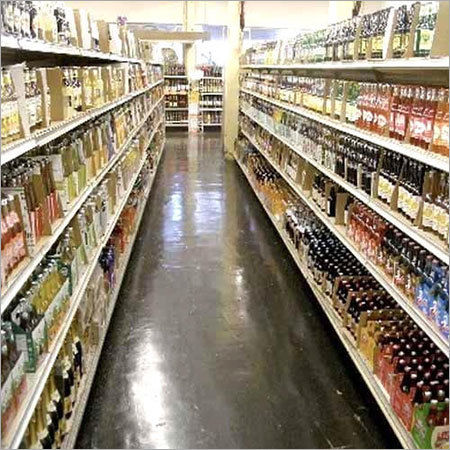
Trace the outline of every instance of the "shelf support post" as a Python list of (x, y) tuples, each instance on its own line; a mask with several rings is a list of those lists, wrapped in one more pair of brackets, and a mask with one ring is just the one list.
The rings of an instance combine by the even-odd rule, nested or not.
[(228, 1), (227, 9), (228, 19), (227, 35), (228, 45), (224, 73), (223, 121), (224, 145), (225, 156), (230, 157), (234, 154), (234, 147), (238, 134), (239, 96), (239, 78), (240, 60), (242, 39), (241, 20), (241, 14), (243, 15), (243, 1)]

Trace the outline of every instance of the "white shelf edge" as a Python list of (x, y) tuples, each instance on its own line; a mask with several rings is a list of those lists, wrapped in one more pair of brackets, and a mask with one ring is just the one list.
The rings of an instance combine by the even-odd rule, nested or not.
[(188, 78), (187, 75), (163, 75), (164, 78), (171, 79), (180, 79), (178, 78), (186, 79)]
[(165, 108), (165, 111), (188, 111), (189, 108), (188, 107), (178, 108), (168, 107), (170, 108)]
[(85, 373), (80, 390), (81, 394), (77, 397), (70, 424), (70, 429), (61, 447), (63, 449), (71, 449), (75, 447), (77, 437), (82, 421), (85, 409), (96, 372), (103, 346), (114, 310), (115, 306), (133, 249), (136, 238), (139, 232), (140, 225), (157, 172), (164, 148), (164, 143), (163, 141), (158, 157), (157, 163), (147, 190), (144, 196), (144, 200), (140, 208), (136, 222), (137, 224), (135, 232), (131, 239), (123, 259), (122, 264), (111, 303), (98, 345), (85, 363)]
[(391, 212), (378, 200), (371, 197), (345, 180), (335, 173), (324, 167), (318, 162), (311, 157), (301, 152), (302, 151), (286, 139), (275, 132), (272, 128), (253, 116), (242, 108), (241, 111), (252, 120), (290, 148), (296, 153), (328, 177), (376, 212), (385, 219), (395, 226), (437, 257), (442, 261), (449, 265), (449, 255), (443, 245), (439, 245), (436, 238), (430, 238), (418, 228), (411, 224), (398, 213)]
[(203, 76), (202, 79), (212, 79), (223, 80), (223, 77), (221, 76)]
[(223, 91), (221, 92), (200, 92), (201, 95), (216, 95), (220, 96), (223, 95)]
[(403, 425), (391, 406), (384, 389), (381, 384), (367, 366), (362, 356), (351, 340), (341, 324), (339, 316), (333, 308), (329, 301), (312, 279), (310, 274), (301, 262), (299, 257), (285, 233), (281, 230), (277, 221), (265, 204), (262, 198), (254, 186), (241, 162), (236, 158), (237, 163), (241, 169), (253, 191), (264, 209), (298, 267), (303, 276), (312, 290), (319, 304), (323, 310), (348, 353), (388, 421), (400, 442), (404, 448), (417, 448), (410, 434)]
[(223, 108), (207, 108), (207, 107), (205, 108), (201, 107), (199, 108), (201, 112), (204, 111), (214, 111), (219, 112), (223, 111)]
[(449, 158), (441, 157), (411, 144), (403, 143), (391, 138), (385, 137), (360, 129), (355, 126), (334, 120), (328, 117), (288, 103), (273, 99), (264, 95), (245, 88), (240, 88), (241, 92), (243, 92), (273, 104), (279, 107), (337, 130), (351, 135), (413, 159), (445, 172), (449, 174)]
[(241, 69), (257, 69), (280, 70), (403, 70), (407, 69), (422, 70), (444, 70), (448, 71), (449, 65), (449, 57), (431, 58), (419, 58), (402, 59), (374, 60), (348, 61), (324, 62), (301, 64), (245, 64), (241, 65)]
[(60, 137), (87, 122), (98, 117), (115, 108), (152, 89), (162, 83), (164, 79), (160, 79), (147, 87), (126, 95), (121, 98), (99, 108), (82, 113), (80, 117), (75, 118), (60, 124), (51, 126), (45, 129), (41, 130), (29, 137), (7, 145), (5, 149), (1, 151), (0, 155), (1, 165), (5, 164), (10, 161), (22, 155), (35, 148), (46, 144)]
[(378, 267), (372, 263), (369, 259), (360, 253), (353, 243), (348, 239), (346, 235), (336, 228), (334, 224), (300, 189), (272, 160), (249, 135), (241, 129), (242, 132), (254, 146), (266, 159), (283, 178), (288, 183), (291, 188), (314, 213), (327, 227), (346, 247), (355, 257), (362, 264), (363, 264), (372, 275), (396, 301), (404, 310), (421, 328), (439, 348), (447, 354), (449, 351), (449, 343), (436, 327), (422, 312), (412, 305), (410, 301), (404, 297), (403, 293), (395, 288), (392, 281), (388, 280)]
[(222, 126), (222, 123), (201, 123), (201, 126)]
[(167, 122), (166, 120), (165, 126), (168, 127), (188, 127), (188, 122), (181, 122), (183, 123), (177, 122)]
[(140, 59), (107, 53), (70, 46), (65, 46), (46, 42), (23, 38), (19, 38), (1, 34), (1, 48), (4, 49), (18, 50), (43, 53), (51, 55), (64, 55), (88, 58), (114, 62), (125, 62), (138, 63), (142, 61)]
[(34, 255), (30, 259), (28, 263), (16, 276), (8, 285), (5, 291), (1, 296), (0, 306), (1, 314), (3, 314), (5, 310), (26, 281), (31, 275), (42, 259), (56, 241), (60, 235), (70, 222), (87, 198), (100, 183), (108, 172), (116, 163), (122, 155), (132, 140), (151, 114), (164, 99), (163, 95), (150, 109), (145, 115), (143, 119), (133, 131), (129, 135), (127, 139), (118, 151), (114, 156), (91, 183), (87, 187), (81, 196), (77, 199), (72, 207), (62, 219), (55, 229), (54, 233), (46, 238), (44, 243)]
[[(22, 402), (21, 407), (14, 420), (17, 425), (15, 432), (11, 436), (7, 436), (2, 439), (2, 448), (19, 448), (21, 442), (36, 405), (45, 386), (46, 381), (61, 348), (84, 293), (102, 250), (107, 243), (111, 234), (124, 207), (147, 158), (143, 158), (138, 169), (134, 175), (116, 211), (107, 227), (107, 229), (93, 255), (90, 256), (90, 262), (86, 268), (84, 273), (76, 288), (76, 292), (72, 294), (71, 303), (68, 313), (63, 324), (55, 337), (53, 347), (48, 353), (45, 358), (41, 363), (36, 373), (30, 377), (37, 380), (33, 383), (29, 383), (27, 386), (33, 385), (33, 389), (29, 389), (26, 396)], [(152, 134), (149, 140), (148, 145), (150, 144), (160, 126), (160, 122)], [(9, 441), (9, 445), (4, 443)]]

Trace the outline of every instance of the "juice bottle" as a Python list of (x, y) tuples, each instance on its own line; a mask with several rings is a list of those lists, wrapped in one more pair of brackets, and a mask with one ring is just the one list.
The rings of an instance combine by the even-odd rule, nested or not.
[(424, 87), (410, 88), (413, 89), (413, 94), (411, 111), (410, 122), (410, 143), (417, 146), (421, 146), (422, 141), (425, 130), (425, 124), (423, 115), (425, 107), (425, 93), (426, 91)]
[(435, 88), (428, 88), (426, 94), (426, 98), (425, 107), (423, 112), (425, 127), (421, 147), (428, 150), (430, 148), (433, 136), (433, 130), (435, 118), (437, 107), (437, 93)]
[(449, 96), (448, 89), (441, 89), (438, 91), (437, 106), (434, 125), (433, 139), (431, 149), (434, 152), (449, 157)]
[(398, 85), (394, 85), (392, 92), (392, 96), (390, 105), (389, 124), (389, 137), (398, 139), (396, 131), (396, 115), (398, 114), (400, 102), (400, 88)]

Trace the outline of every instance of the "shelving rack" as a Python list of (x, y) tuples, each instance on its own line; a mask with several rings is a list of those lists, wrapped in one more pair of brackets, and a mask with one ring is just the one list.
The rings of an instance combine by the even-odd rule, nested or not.
[[(304, 73), (317, 77), (336, 78), (367, 79), (381, 80), (392, 75), (396, 80), (411, 76), (418, 78), (424, 74), (428, 77), (436, 77), (439, 83), (448, 84), (449, 57), (438, 58), (395, 60), (338, 62), (309, 64), (277, 65), (263, 64), (241, 65), (242, 72), (275, 73), (297, 74)], [(316, 298), (344, 347), (347, 351), (399, 440), (404, 448), (416, 448), (416, 443), (393, 409), (388, 394), (359, 351), (329, 300), (314, 281), (304, 263), (290, 241), (281, 224), (264, 203), (264, 198), (259, 194), (242, 162), (236, 157), (237, 162), (305, 279), (314, 293)], [(434, 323), (429, 320), (394, 284), (381, 270), (365, 256), (347, 236), (345, 226), (337, 225), (323, 212), (300, 187), (267, 153), (252, 136), (240, 127), (240, 131), (282, 177), (293, 191), (313, 212), (316, 216), (368, 270), (371, 274), (442, 351), (449, 355), (449, 343)], [(382, 203), (368, 195), (325, 167), (275, 130), (270, 120), (265, 120), (264, 116), (241, 102), (240, 111), (258, 126), (264, 129), (347, 192), (365, 204), (446, 264), (450, 261), (447, 247), (435, 237), (412, 225), (401, 215), (391, 210)], [(335, 129), (363, 139), (448, 173), (449, 169), (449, 159), (438, 155), (434, 155), (419, 148), (377, 135), (297, 106), (271, 98), (249, 89), (241, 88), (241, 92), (264, 100), (282, 109), (290, 111)]]
[[(223, 98), (221, 107), (205, 107), (201, 106), (199, 107), (200, 117), (200, 126), (203, 131), (205, 127), (221, 127), (223, 118), (220, 122), (216, 123), (205, 123), (203, 119), (203, 112), (220, 112), (222, 118), (223, 114)], [(207, 96), (213, 96), (211, 95), (223, 96), (223, 91), (217, 92), (204, 92), (200, 91), (200, 97)], [(223, 87), (223, 76), (203, 76), (201, 80), (222, 80), (222, 89)]]
[[(65, 438), (61, 448), (66, 449), (70, 449), (75, 448), (76, 440), (82, 421), (84, 412), (89, 396), (104, 343), (109, 325), (122, 284), (139, 229), (142, 218), (154, 181), (164, 149), (164, 141), (159, 151), (154, 171), (148, 187), (144, 194), (144, 199), (137, 214), (135, 231), (130, 240), (121, 265), (114, 290), (104, 326), (102, 328), (99, 343), (92, 352), (86, 359), (85, 367), (88, 367), (87, 373), (83, 379), (79, 389), (81, 393), (78, 401), (72, 414), (71, 420), (70, 431)], [(160, 126), (162, 122), (156, 127)]]
[[(41, 357), (36, 372), (26, 374), (26, 388), (14, 417), (8, 429), (2, 437), (2, 448), (19, 448), (40, 397), (86, 291), (102, 250), (107, 243), (125, 206), (146, 161), (145, 156), (138, 165), (122, 197), (118, 201), (114, 213), (111, 217), (96, 248), (92, 251), (69, 300), (69, 307), (61, 321), (61, 326), (52, 340), (50, 348)], [(134, 129), (130, 130), (125, 141), (106, 165), (88, 185), (68, 209), (63, 217), (52, 228), (52, 234), (42, 239), (37, 248), (17, 269), (5, 287), (0, 304), (2, 315), (45, 256), (58, 239), (90, 195), (119, 161), (126, 152), (133, 140), (156, 108), (164, 107), (164, 95), (148, 107), (141, 120)], [(2, 55), (10, 59), (15, 55), (26, 60), (45, 58), (49, 65), (54, 65), (64, 61), (80, 65), (103, 62), (122, 62), (139, 63), (138, 59), (46, 43), (16, 38), (2, 35), (1, 50)], [(124, 255), (121, 266), (118, 271), (118, 278), (108, 312), (106, 322), (101, 330), (99, 343), (91, 354), (87, 355), (81, 391), (77, 398), (70, 425), (70, 430), (63, 443), (64, 447), (73, 446), (78, 431), (105, 337), (131, 253), (145, 207), (164, 148), (164, 141), (159, 150), (156, 164), (137, 215), (136, 230)], [(2, 148), (1, 157), (1, 166), (21, 156), (66, 134), (87, 122), (130, 101), (162, 84), (164, 80), (160, 79), (142, 89), (126, 94), (121, 98), (97, 108), (79, 114), (72, 119), (56, 123)], [(151, 144), (159, 131), (164, 132), (164, 108), (161, 119), (155, 120), (153, 130), (148, 137), (147, 146)]]
[(388, 421), (395, 433), (404, 448), (411, 449), (416, 447), (414, 442), (396, 414), (391, 407), (389, 397), (382, 385), (372, 373), (363, 357), (355, 346), (352, 338), (346, 329), (342, 326), (340, 317), (330, 304), (329, 299), (324, 295), (311, 276), (307, 268), (300, 259), (295, 249), (289, 240), (280, 223), (273, 215), (265, 204), (263, 198), (258, 192), (250, 178), (248, 172), (240, 161), (236, 157), (236, 162), (241, 169), (249, 184), (285, 245), (314, 294), (316, 298), (331, 324), (341, 342), (348, 353)]
[[(166, 115), (166, 127), (188, 128), (189, 122), (188, 120), (184, 121), (169, 121), (169, 119)], [(165, 94), (168, 95), (186, 95), (187, 99), (187, 106), (180, 108), (176, 107), (170, 108), (165, 108), (165, 111), (189, 111), (188, 103), (189, 101), (189, 97), (188, 92), (176, 94)], [(187, 79), (187, 75), (168, 75), (164, 74), (164, 79)]]

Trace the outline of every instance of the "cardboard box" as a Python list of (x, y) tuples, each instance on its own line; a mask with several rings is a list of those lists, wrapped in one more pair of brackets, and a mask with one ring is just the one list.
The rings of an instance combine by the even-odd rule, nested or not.
[(70, 119), (75, 116), (76, 112), (73, 106), (74, 103), (71, 97), (72, 93), (72, 89), (64, 87), (64, 74), (62, 68), (48, 68), (46, 73), (50, 96), (50, 111), (51, 121), (62, 121)]

